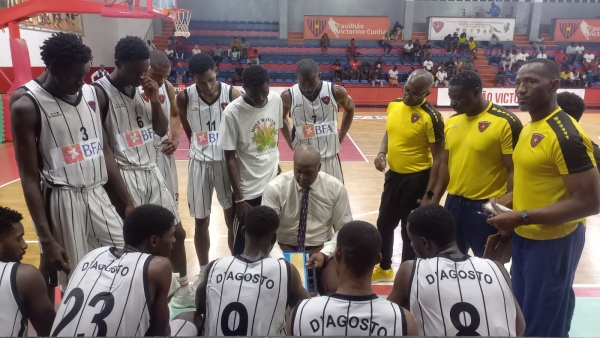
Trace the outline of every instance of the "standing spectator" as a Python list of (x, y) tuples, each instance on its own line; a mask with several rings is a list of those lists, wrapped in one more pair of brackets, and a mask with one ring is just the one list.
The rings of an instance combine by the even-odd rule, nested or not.
[(169, 44), (165, 50), (166, 51), (164, 51), (168, 58), (171, 64), (172, 65), (173, 65), (174, 57), (174, 51), (171, 46), (171, 44)]
[(493, 2), (492, 1), (491, 6), (489, 11), (486, 11), (486, 14), (489, 14), (491, 17), (496, 18), (500, 16), (501, 10), (499, 6), (498, 6)]
[(397, 86), (399, 85), (398, 78), (398, 72), (397, 67), (395, 64), (394, 67), (388, 71), (388, 82), (393, 88), (393, 86)]
[(449, 61), (445, 62), (444, 66), (445, 70), (446, 71), (449, 78), (450, 78), (456, 73), (455, 64), (456, 63), (454, 58), (452, 56)]
[(349, 61), (352, 59), (357, 57), (358, 55), (357, 46), (355, 43), (355, 39), (351, 39), (351, 43), (347, 46), (347, 56)]
[(421, 63), (422, 59), (422, 46), (419, 41), (419, 39), (416, 39), (413, 45), (414, 62), (418, 62)]
[(577, 69), (578, 68), (573, 68), (570, 74), (570, 78), (572, 86), (572, 87), (576, 88), (580, 88), (584, 86), (581, 86), (581, 80), (580, 75)]
[(183, 66), (182, 62), (180, 60), (175, 68), (174, 66), (171, 72), (171, 76), (175, 78), (176, 80), (176, 84), (182, 84), (186, 82), (189, 75), (188, 74), (188, 68)]
[(466, 59), (462, 66), (462, 70), (468, 71), (473, 70), (474, 66), (474, 64), (471, 58), (466, 58)]
[(407, 62), (406, 61), (408, 56), (409, 62), (413, 62), (413, 50), (414, 46), (412, 42), (412, 40), (408, 40), (406, 44), (404, 45), (403, 54), (403, 61)]
[(489, 53), (492, 54), (493, 50), (497, 48), (499, 48), (501, 51), (502, 54), (504, 51), (504, 47), (500, 40), (496, 35), (494, 32), (490, 40), (490, 44)]
[(381, 67), (375, 67), (374, 71), (371, 77), (372, 88), (373, 87), (375, 87), (375, 84), (379, 84), (381, 88), (382, 86), (383, 88), (383, 76), (382, 72)]
[(468, 41), (469, 49), (471, 56), (474, 60), (478, 59), (476, 55), (478, 48), (476, 42), (475, 42), (473, 37), (470, 37)]
[(566, 52), (567, 55), (569, 59), (569, 64), (572, 64), (576, 62), (578, 57), (577, 48), (577, 47), (574, 41), (570, 46), (567, 47)]
[(371, 66), (369, 62), (368, 61), (364, 61), (361, 65), (360, 78), (360, 80), (370, 80), (371, 76)]
[(356, 55), (348, 64), (349, 67), (348, 72), (348, 79), (351, 80), (352, 80), (355, 75), (358, 81), (359, 78), (360, 65), (360, 63), (357, 59)]
[(425, 70), (431, 73), (433, 72), (433, 63), (431, 59), (431, 57), (427, 57), (425, 61), (423, 62), (423, 66)]
[(235, 66), (238, 62), (240, 57), (240, 52), (238, 48), (234, 46), (230, 51), (231, 64)]
[(175, 59), (180, 60), (184, 59), (185, 47), (185, 38), (181, 36), (180, 36), (176, 38), (176, 42)]
[(384, 36), (382, 38), (382, 47), (384, 51), (384, 54), (390, 54), (392, 49), (391, 40), (388, 32), (385, 32)]
[(536, 55), (536, 58), (540, 58), (547, 59), (548, 57), (544, 50), (542, 50), (542, 52)]
[(538, 54), (540, 54), (544, 52), (545, 48), (543, 44), (544, 40), (544, 39), (541, 32), (538, 37), (533, 41), (531, 43), (533, 47), (537, 49)]
[(339, 61), (339, 60), (336, 59), (332, 65), (333, 77), (334, 82), (342, 81), (343, 79), (343, 69)]
[(156, 46), (153, 44), (151, 40), (147, 40), (147, 44), (149, 49), (152, 50), (156, 50)]
[(247, 41), (245, 37), (242, 37), (241, 42), (241, 55), (240, 59), (248, 59), (248, 56), (249, 52), (251, 49), (250, 43)]
[(575, 62), (578, 63), (582, 63), (583, 61), (583, 56), (585, 48), (584, 49), (583, 43), (579, 43), (579, 44), (576, 48), (575, 46), (576, 54), (576, 58)]
[(235, 36), (229, 47), (228, 53), (230, 57), (233, 49), (233, 47), (237, 47), (237, 50), (240, 51), (242, 49), (241, 44), (238, 40)]
[(282, 117), (283, 111), (282, 101), (279, 94), (269, 90), (269, 77), (266, 69), (256, 65), (250, 65), (244, 71), (242, 77), (242, 84), (245, 94), (241, 97), (231, 102), (223, 112), (219, 132), (218, 146), (224, 150), (225, 162), (234, 197), (236, 215), (234, 221), (234, 247), (233, 254), (238, 255), (244, 253), (245, 239), (242, 231), (245, 215), (252, 208), (261, 205), (263, 192), (268, 183), (277, 176), (279, 160), (278, 139), (279, 131), (283, 125)]
[(330, 49), (330, 41), (327, 33), (324, 33), (321, 39), (321, 48), (323, 53), (327, 53), (328, 49), (329, 47)]
[(583, 56), (583, 61), (584, 59), (583, 65), (586, 70), (586, 71), (590, 71), (590, 67), (592, 66), (592, 61), (596, 58), (594, 54), (592, 54), (590, 50), (586, 50)]
[(431, 42), (430, 40), (426, 40), (425, 44), (423, 44), (421, 49), (422, 51), (423, 58), (426, 59), (431, 56), (432, 56), (432, 51), (431, 53), (432, 47)]
[(250, 53), (247, 60), (248, 65), (253, 64), (258, 65), (260, 64), (259, 55), (257, 49), (251, 49)]
[(497, 84), (501, 84), (502, 87), (504, 87), (506, 83), (506, 72), (503, 68), (499, 68), (498, 71), (495, 76), (494, 83), (494, 87), (497, 87)]
[(194, 44), (194, 47), (192, 51), (192, 55), (198, 54), (201, 53), (201, 49), (200, 51), (199, 46), (197, 43), (195, 46)]
[(446, 50), (446, 53), (452, 53), (453, 51), (453, 40), (452, 35), (448, 34), (444, 39), (443, 41), (445, 50)]
[(513, 62), (513, 60), (511, 55), (510, 50), (507, 49), (505, 52), (506, 53), (502, 55), (500, 64), (502, 68), (506, 71), (507, 71), (507, 66), (509, 71), (512, 70)]
[(109, 75), (108, 71), (105, 70), (105, 66), (102, 64), (101, 64), (98, 70), (91, 75), (91, 78), (93, 82), (98, 80)]
[(216, 44), (214, 49), (213, 50), (213, 60), (215, 61), (217, 68), (222, 60), (222, 57), (223, 49), (221, 49), (219, 44)]
[(525, 52), (527, 51), (523, 49), (522, 51), (515, 56), (516, 70), (520, 69), (529, 58), (529, 55)]
[(554, 55), (554, 60), (558, 65), (559, 68), (569, 67), (569, 62), (567, 54), (566, 55), (565, 50), (561, 49)]
[(468, 50), (469, 52), (469, 45), (466, 33), (463, 32), (458, 39), (458, 45), (459, 53), (461, 54), (465, 54)]
[(436, 73), (436, 79), (434, 85), (434, 87), (439, 87), (437, 86), (441, 83), (445, 85), (447, 88), (448, 84), (447, 77), (448, 77), (447, 73), (444, 68), (444, 66), (440, 66), (437, 72)]
[(454, 53), (458, 46), (459, 36), (457, 32), (454, 32), (452, 38), (452, 46), (451, 53)]
[(560, 74), (560, 78), (561, 86), (564, 88), (570, 87), (571, 85), (571, 75), (570, 71), (568, 67), (564, 67), (562, 72)]
[(242, 80), (242, 75), (244, 70), (241, 63), (237, 63), (235, 70), (235, 75), (233, 79), (232, 84), (234, 85), (239, 82), (240, 84)]

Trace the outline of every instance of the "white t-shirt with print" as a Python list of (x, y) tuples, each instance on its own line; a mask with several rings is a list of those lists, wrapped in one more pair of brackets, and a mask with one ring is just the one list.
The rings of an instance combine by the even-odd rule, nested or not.
[(279, 130), (283, 127), (282, 118), (283, 107), (281, 98), (276, 92), (270, 91), (267, 104), (261, 108), (256, 108), (248, 104), (241, 96), (229, 104), (223, 113), (219, 133), (218, 146), (225, 150), (235, 150), (237, 157), (240, 174), (240, 187), (244, 196), (244, 200), (250, 200), (261, 196), (268, 183), (277, 176), (279, 160), (278, 140)]
[(590, 62), (594, 60), (596, 56), (595, 55), (590, 53), (585, 53), (587, 54), (584, 54), (583, 58), (585, 61), (586, 62)]

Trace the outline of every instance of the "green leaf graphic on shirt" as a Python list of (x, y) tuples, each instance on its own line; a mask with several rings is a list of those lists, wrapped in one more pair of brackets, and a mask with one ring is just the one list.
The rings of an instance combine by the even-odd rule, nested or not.
[(263, 128), (256, 126), (256, 130), (252, 139), (252, 141), (256, 143), (257, 149), (260, 152), (277, 147), (276, 135), (277, 137), (277, 130), (274, 125), (270, 123), (267, 126), (267, 122), (263, 122)]

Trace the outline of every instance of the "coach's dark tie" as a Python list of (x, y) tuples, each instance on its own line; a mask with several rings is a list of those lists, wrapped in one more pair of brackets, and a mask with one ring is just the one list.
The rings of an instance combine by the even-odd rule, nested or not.
[(307, 221), (308, 201), (309, 189), (302, 189), (302, 199), (301, 204), (299, 224), (298, 228), (297, 251), (301, 251), (301, 252), (305, 250), (305, 235), (306, 231)]

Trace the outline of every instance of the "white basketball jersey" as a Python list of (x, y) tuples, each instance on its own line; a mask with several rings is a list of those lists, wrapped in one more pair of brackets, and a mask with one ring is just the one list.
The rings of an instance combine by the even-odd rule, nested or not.
[(352, 296), (336, 294), (328, 296), (316, 297), (302, 301), (294, 310), (292, 322), (292, 336), (406, 336), (406, 319), (401, 307), (396, 304), (380, 298), (376, 294), (365, 296)]
[(452, 259), (448, 257), (438, 257), (430, 259), (417, 259), (414, 263), (414, 268), (410, 285), (410, 311), (415, 318), (421, 336), (516, 336), (516, 310), (512, 292), (504, 276), (496, 263), (490, 260), (466, 256), (462, 259)]
[(95, 87), (84, 85), (77, 98), (76, 102), (72, 104), (55, 97), (40, 86), (32, 85), (26, 94), (34, 103), (39, 113), (39, 127), (36, 132), (39, 157), (40, 172), (42, 179), (52, 186), (66, 186), (76, 188), (85, 188), (103, 184), (107, 182), (106, 164), (103, 153), (103, 134)]
[(332, 157), (337, 155), (340, 149), (337, 125), (338, 113), (339, 105), (335, 99), (334, 88), (334, 84), (326, 81), (322, 81), (322, 87), (320, 93), (314, 101), (309, 101), (302, 93), (298, 84), (290, 88), (290, 94), (292, 102), (290, 114), (293, 121), (293, 143), (294, 149), (299, 145), (311, 144), (316, 147), (320, 152), (322, 157)]
[(145, 169), (156, 165), (156, 151), (154, 145), (154, 134), (152, 126), (151, 109), (146, 109), (146, 102), (143, 98), (144, 94), (137, 90), (133, 90), (133, 96), (128, 96), (127, 94), (120, 91), (113, 85), (109, 77), (104, 77), (95, 82), (104, 90), (109, 99), (109, 109), (104, 124), (107, 131), (108, 141), (117, 162), (120, 166), (134, 167), (139, 167), (139, 169)]
[(23, 314), (21, 308), (21, 301), (19, 297), (16, 282), (16, 276), (19, 263), (10, 263), (0, 262), (0, 296), (2, 307), (2, 311), (0, 311), (0, 337), (27, 337), (28, 320)]
[(31, 80), (22, 86), (26, 91), (30, 91), (32, 89), (41, 87), (41, 83), (37, 79), (33, 79)]
[[(169, 126), (167, 133), (162, 138), (154, 133), (154, 144), (157, 149), (162, 149), (162, 142), (170, 138), (170, 115), (172, 102), (168, 92), (168, 88), (165, 82), (162, 87), (159, 88), (159, 99), (161, 103), (162, 109), (166, 116)], [(145, 102), (146, 107), (146, 111), (151, 115), (152, 110), (151, 105), (148, 98), (144, 93), (143, 88), (140, 86), (138, 90)]]
[(206, 305), (205, 336), (280, 336), (285, 335), (285, 312), (287, 305), (291, 271), (288, 262), (272, 258), (265, 258), (252, 263), (238, 256), (219, 259), (211, 267), (207, 284)]
[(212, 102), (207, 102), (200, 94), (196, 84), (192, 85), (185, 90), (187, 105), (187, 119), (192, 131), (191, 144), (189, 151), (189, 158), (200, 161), (220, 161), (224, 160), (223, 150), (217, 146), (218, 136), (218, 132), (220, 125), (223, 111), (231, 101), (233, 87), (220, 81), (219, 86), (219, 93)]
[(101, 337), (144, 336), (150, 327), (151, 314), (149, 306), (148, 266), (152, 259), (152, 255), (135, 252), (123, 253), (120, 257), (115, 251), (115, 247), (103, 247), (92, 251), (80, 261), (72, 275), (52, 328), (51, 337), (61, 336), (72, 337), (78, 336)]

